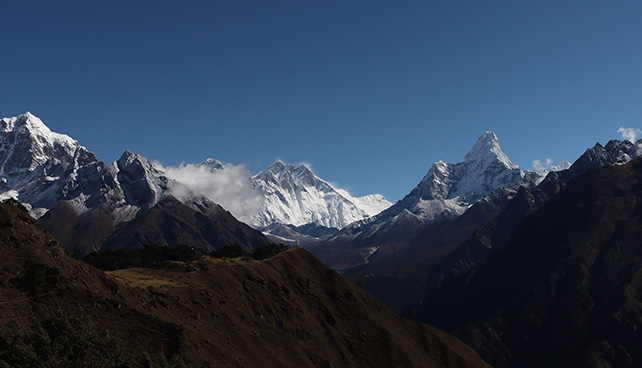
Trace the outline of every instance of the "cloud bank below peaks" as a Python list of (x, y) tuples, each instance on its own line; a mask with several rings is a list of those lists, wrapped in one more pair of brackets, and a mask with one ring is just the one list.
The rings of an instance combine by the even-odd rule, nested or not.
[[(262, 209), (264, 200), (260, 193), (254, 189), (250, 179), (251, 174), (245, 165), (238, 165), (226, 164), (221, 168), (214, 170), (202, 165), (188, 164), (183, 164), (177, 167), (166, 167), (158, 163), (154, 164), (163, 170), (167, 177), (178, 181), (194, 191), (203, 195), (232, 213), (238, 220), (249, 223), (251, 216), (255, 215)], [(177, 198), (181, 193), (176, 193)]]
[(545, 175), (548, 171), (559, 171), (564, 170), (570, 168), (571, 163), (565, 160), (560, 162), (558, 165), (554, 165), (553, 166), (554, 162), (551, 158), (547, 158), (544, 162), (538, 159), (533, 161), (532, 162), (533, 171), (541, 175)]

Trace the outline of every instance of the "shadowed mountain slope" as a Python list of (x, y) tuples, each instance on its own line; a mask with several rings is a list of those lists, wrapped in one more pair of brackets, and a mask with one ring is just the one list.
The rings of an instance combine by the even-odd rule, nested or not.
[(477, 350), (487, 361), (496, 366), (529, 367), (553, 366), (558, 367), (633, 367), (642, 365), (642, 336), (638, 332), (642, 325), (642, 162), (638, 159), (628, 164), (594, 169), (570, 181), (564, 189), (528, 218), (502, 248), (460, 277), (436, 291), (412, 311), (415, 318), (434, 324), (454, 333)]
[(267, 245), (271, 243), (263, 234), (236, 220), (231, 214), (212, 202), (204, 201), (196, 209), (186, 205), (172, 196), (166, 196), (154, 206), (131, 221), (118, 225), (114, 224), (112, 217), (99, 208), (78, 216), (63, 200), (38, 220), (45, 228), (55, 236), (60, 238), (65, 247), (76, 254), (84, 254), (100, 249), (136, 249), (146, 244), (164, 245), (168, 246), (187, 245), (210, 251), (219, 249), (228, 245), (241, 245), (248, 253), (259, 246)]
[(38, 320), (43, 310), (57, 309), (82, 315), (103, 331), (120, 339), (131, 354), (179, 354), (190, 366), (295, 367), (488, 367), (472, 350), (453, 337), (426, 325), (406, 320), (395, 315), (372, 297), (331, 270), (305, 250), (292, 249), (267, 260), (201, 258), (193, 262), (176, 262), (168, 269), (125, 269), (104, 273), (69, 256), (60, 245), (15, 202), (0, 203), (0, 327), (27, 326), (29, 321)]
[[(345, 273), (351, 280), (380, 300), (399, 314), (415, 303), (426, 297), (437, 288), (463, 273), (501, 248), (516, 231), (525, 219), (563, 189), (571, 179), (589, 170), (607, 165), (616, 165), (625, 163), (638, 156), (642, 142), (634, 144), (628, 141), (612, 140), (604, 146), (598, 143), (589, 149), (566, 170), (549, 172), (542, 182), (535, 187), (520, 187), (513, 196), (497, 191), (471, 206), (464, 214), (453, 221), (438, 229), (430, 228), (419, 234), (405, 251), (381, 257), (378, 262), (351, 269)], [(376, 254), (370, 258), (375, 259)], [(408, 315), (412, 316), (411, 310)]]

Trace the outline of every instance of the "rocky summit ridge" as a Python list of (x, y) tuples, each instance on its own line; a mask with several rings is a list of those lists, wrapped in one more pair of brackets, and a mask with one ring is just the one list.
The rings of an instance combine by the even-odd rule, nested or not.
[(392, 204), (380, 195), (372, 195), (361, 197), (353, 197), (345, 191), (337, 188), (320, 178), (304, 165), (291, 165), (278, 160), (262, 172), (252, 177), (252, 183), (265, 199), (265, 204), (262, 210), (251, 218), (252, 223), (259, 228), (264, 228), (276, 223), (298, 226), (310, 224), (331, 228), (340, 229), (353, 222), (377, 214)]
[(436, 224), (445, 224), (459, 217), (477, 202), (489, 196), (510, 198), (516, 191), (519, 186), (534, 186), (542, 180), (547, 172), (524, 171), (511, 162), (507, 156), (501, 149), (497, 137), (493, 132), (487, 131), (481, 135), (465, 157), (464, 161), (454, 164), (439, 161), (434, 163), (421, 181), (409, 194), (389, 208), (374, 216), (351, 224), (340, 231), (337, 235), (311, 250), (329, 264), (341, 270), (369, 263), (376, 252), (388, 254), (387, 248), (393, 247), (397, 250), (413, 240), (417, 235)]
[[(168, 177), (143, 156), (127, 151), (112, 165), (106, 165), (79, 143), (65, 135), (54, 133), (38, 118), (29, 112), (19, 116), (0, 120), (0, 199), (14, 198), (27, 207), (31, 215), (57, 236), (73, 252), (81, 254), (101, 249), (113, 234), (126, 228), (135, 228), (132, 223), (167, 199), (174, 198), (179, 204), (161, 207), (170, 208), (183, 214), (194, 212), (205, 216), (209, 220), (200, 222), (202, 227), (220, 216), (229, 217), (222, 208), (179, 182)], [(233, 218), (225, 220), (231, 229), (241, 226), (245, 239), (253, 239), (245, 244), (232, 234), (221, 236), (227, 231), (222, 228), (213, 234), (214, 225), (190, 233), (208, 232), (198, 239), (225, 239), (222, 244), (199, 243), (193, 245), (211, 249), (238, 241), (249, 250), (258, 244), (267, 244), (268, 240), (258, 234), (250, 235), (253, 231)], [(186, 226), (184, 221), (174, 221), (172, 225), (167, 225), (167, 221), (159, 217), (155, 221), (163, 221), (166, 225), (156, 233), (138, 237), (139, 242), (156, 241), (170, 245), (175, 231)], [(137, 242), (131, 246), (143, 246)]]

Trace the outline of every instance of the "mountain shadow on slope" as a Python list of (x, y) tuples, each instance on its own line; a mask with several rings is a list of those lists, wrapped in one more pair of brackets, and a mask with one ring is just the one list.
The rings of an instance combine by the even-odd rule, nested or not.
[(111, 217), (99, 208), (81, 216), (76, 215), (66, 202), (60, 202), (37, 221), (55, 236), (60, 238), (65, 247), (76, 254), (82, 255), (101, 249), (119, 249), (132, 250), (140, 248), (146, 244), (155, 244), (169, 246), (186, 245), (209, 251), (220, 249), (225, 246), (237, 244), (242, 246), (246, 252), (252, 252), (256, 247), (272, 244), (263, 234), (238, 221), (227, 211), (214, 203), (203, 203), (198, 210), (184, 204), (170, 195), (161, 200), (154, 206), (131, 221), (116, 226)]
[(433, 324), (452, 332), (477, 350), (483, 358), (498, 367), (633, 367), (642, 365), (642, 336), (637, 332), (642, 324), (642, 193), (642, 161), (637, 159), (628, 164), (595, 169), (570, 181), (564, 189), (528, 218), (502, 248), (464, 274), (431, 294), (415, 312), (416, 318)]

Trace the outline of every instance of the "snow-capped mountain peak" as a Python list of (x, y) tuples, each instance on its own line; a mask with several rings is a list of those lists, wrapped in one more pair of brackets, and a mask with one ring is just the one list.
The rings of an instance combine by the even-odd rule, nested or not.
[(496, 190), (512, 188), (522, 184), (529, 185), (530, 177), (511, 162), (501, 149), (496, 135), (489, 131), (481, 135), (472, 148), (465, 156), (465, 160), (456, 164), (439, 161), (435, 162), (418, 185), (399, 202), (376, 216), (361, 222), (352, 224), (341, 231), (333, 241), (344, 241), (358, 238), (369, 244), (376, 244), (376, 240), (368, 240), (395, 234), (398, 242), (408, 236), (406, 228), (417, 228), (441, 221), (458, 217), (462, 214), (473, 204)]
[(210, 171), (214, 171), (219, 170), (224, 168), (224, 166), (221, 162), (217, 160), (212, 158), (208, 158), (198, 166), (203, 167), (209, 169)]
[(39, 118), (28, 112), (20, 116), (0, 119), (0, 193), (2, 198), (10, 196), (16, 198), (30, 209), (31, 214), (36, 217), (40, 216), (58, 200), (75, 194), (80, 187), (86, 184), (80, 176), (78, 170), (82, 167), (99, 170), (97, 157), (66, 135), (53, 133)]
[(26, 113), (19, 116), (0, 120), (0, 128), (3, 133), (13, 132), (16, 136), (26, 133), (44, 143), (52, 144), (56, 143), (65, 146), (73, 146), (79, 144), (69, 136), (52, 132), (39, 118), (27, 111)]
[[(488, 131), (481, 135), (472, 148), (465, 156), (465, 161), (455, 164), (446, 163), (440, 160), (433, 165), (417, 187), (403, 200), (404, 206), (414, 213), (432, 217), (436, 209), (433, 203), (429, 205), (426, 201), (441, 201), (449, 199), (453, 200), (460, 205), (450, 205), (443, 209), (447, 212), (456, 209), (456, 214), (464, 211), (468, 205), (488, 194), (495, 189), (513, 186), (523, 179), (525, 173), (515, 166), (500, 148), (498, 139), (493, 132)], [(424, 208), (432, 214), (425, 213)]]
[(133, 153), (128, 150), (124, 152), (116, 163), (120, 172), (123, 172), (133, 177), (138, 177), (138, 178), (147, 176), (149, 173), (158, 174), (163, 173), (155, 167), (148, 159), (141, 155)]
[(293, 190), (306, 187), (314, 187), (325, 192), (334, 190), (331, 185), (318, 177), (304, 165), (298, 165), (298, 166), (286, 163), (278, 159), (275, 163), (269, 166), (262, 172), (254, 176), (254, 179), (271, 181), (278, 184), (279, 186)]
[(0, 172), (11, 172), (16, 170), (31, 171), (44, 164), (52, 157), (61, 161), (67, 161), (73, 157), (76, 150), (83, 149), (76, 141), (66, 135), (54, 133), (37, 117), (28, 112), (19, 116), (0, 120), (0, 150), (5, 158), (1, 161)]
[(278, 160), (262, 172), (252, 177), (254, 188), (265, 197), (264, 207), (257, 215), (252, 217), (252, 224), (260, 228), (265, 228), (275, 223), (300, 226), (312, 223), (318, 226), (339, 229), (354, 221), (373, 215), (392, 205), (380, 195), (368, 196), (357, 198), (352, 197), (345, 190), (337, 189), (317, 176), (304, 165), (297, 166)]
[(465, 162), (469, 163), (469, 166), (478, 167), (486, 167), (498, 163), (511, 170), (518, 169), (500, 148), (499, 142), (497, 136), (491, 131), (487, 131), (479, 137), (477, 141), (469, 152), (465, 156)]
[(161, 200), (170, 195), (175, 197), (185, 204), (194, 207), (207, 199), (201, 195), (195, 193), (185, 185), (178, 181), (167, 177), (163, 171), (158, 168), (142, 155), (133, 153), (129, 151), (125, 151), (121, 157), (112, 167), (116, 174), (116, 179), (124, 195), (125, 203), (136, 208), (140, 208), (144, 211), (154, 206)]

